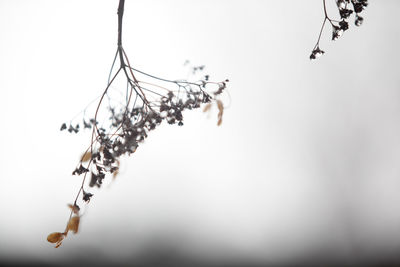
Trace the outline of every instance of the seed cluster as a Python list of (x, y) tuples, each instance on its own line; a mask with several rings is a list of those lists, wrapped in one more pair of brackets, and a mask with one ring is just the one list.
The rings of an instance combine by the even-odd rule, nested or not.
[(354, 12), (355, 16), (354, 24), (357, 26), (361, 26), (364, 20), (360, 15), (363, 11), (368, 5), (368, 0), (335, 0), (338, 11), (340, 16), (340, 20), (331, 19), (328, 15), (326, 4), (326, 0), (323, 0), (324, 12), (325, 16), (319, 35), (318, 40), (311, 53), (310, 59), (313, 60), (321, 56), (326, 52), (320, 49), (319, 44), (321, 37), (323, 31), (327, 21), (331, 24), (332, 28), (332, 40), (337, 40), (343, 33), (349, 29), (349, 19)]
[[(160, 97), (158, 101), (149, 102), (142, 102), (141, 106), (134, 105), (128, 111), (126, 106), (120, 106), (118, 113), (115, 107), (108, 107), (109, 113), (109, 128), (98, 127), (98, 122), (94, 119), (88, 120), (92, 123), (85, 125), (87, 120), (83, 119), (84, 128), (92, 129), (94, 136), (94, 141), (82, 157), (79, 164), (72, 173), (74, 175), (90, 175), (89, 187), (101, 187), (106, 174), (115, 174), (119, 168), (119, 158), (123, 155), (129, 155), (135, 152), (139, 145), (147, 138), (148, 134), (164, 121), (170, 124), (183, 125), (183, 111), (200, 108), (202, 104), (210, 103), (218, 98), (216, 97), (222, 93), (226, 86), (226, 81), (216, 84), (218, 87), (214, 93), (208, 93), (203, 90), (208, 82), (203, 80), (197, 83), (192, 83), (180, 81), (178, 86), (186, 85), (188, 90), (179, 97), (170, 90), (166, 95)], [(80, 124), (66, 126), (65, 122), (60, 130), (75, 129), (68, 132), (77, 133), (81, 127)], [(83, 200), (89, 201), (92, 194), (85, 191), (83, 195)]]

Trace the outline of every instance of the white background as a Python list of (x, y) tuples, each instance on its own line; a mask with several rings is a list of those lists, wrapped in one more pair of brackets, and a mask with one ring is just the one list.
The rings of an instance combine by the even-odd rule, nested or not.
[(162, 242), (189, 255), (207, 257), (235, 257), (265, 260), (274, 262), (327, 253), (350, 262), (375, 255), (389, 257), (400, 249), (400, 81), (399, 64), (400, 30), (398, 18), (399, 2), (394, 0), (372, 1), (364, 15), (366, 23), (358, 29), (354, 25), (336, 42), (330, 41), (331, 32), (328, 26), (320, 44), (327, 54), (312, 63), (308, 58), (315, 43), (323, 18), (322, 1), (248, 1), (208, 0), (198, 1), (168, 0), (126, 1), (123, 33), (124, 47), (135, 68), (176, 80), (187, 75), (182, 63), (187, 59), (197, 65), (205, 64), (212, 80), (230, 79), (228, 89), (232, 99), (221, 127), (217, 127), (215, 114), (209, 118), (199, 110), (185, 113), (185, 127), (165, 125), (154, 131), (136, 153), (122, 162), (122, 173), (113, 184), (108, 180), (102, 189), (93, 191), (94, 196), (82, 220), (80, 235), (70, 236), (57, 251), (45, 240), (48, 233), (63, 230), (69, 214), (66, 204), (72, 202), (81, 180), (70, 175), (90, 139), (88, 132), (72, 135), (59, 131), (60, 124), (71, 118), (103, 91), (115, 51), (117, 38), (117, 1), (12, 1), (0, 0), (0, 259), (19, 257), (52, 261), (65, 259), (82, 251), (99, 253), (112, 259), (124, 259)]

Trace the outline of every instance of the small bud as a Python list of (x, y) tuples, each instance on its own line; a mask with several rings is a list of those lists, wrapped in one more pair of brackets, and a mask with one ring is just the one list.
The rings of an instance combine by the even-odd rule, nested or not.
[(357, 15), (355, 21), (355, 25), (357, 26), (361, 26), (363, 22), (364, 18), (363, 20), (363, 17)]
[(62, 131), (66, 129), (67, 129), (66, 123), (63, 123), (61, 126), (60, 131)]
[(332, 40), (336, 40), (343, 34), (343, 30), (337, 26), (333, 26), (332, 36)]
[(88, 193), (90, 192), (83, 191), (83, 200), (86, 202), (90, 202), (90, 200), (93, 195), (94, 194)]
[(341, 30), (345, 31), (348, 30), (349, 26), (348, 22), (344, 20), (343, 20), (341, 21), (340, 21), (339, 25)]
[(311, 55), (310, 56), (310, 60), (313, 60), (323, 55), (325, 52), (318, 47), (313, 50)]
[(346, 19), (350, 17), (350, 16), (353, 12), (352, 10), (348, 9), (340, 9), (339, 12), (342, 19)]
[(337, 5), (339, 9), (344, 9), (346, 6), (346, 2), (343, 0), (337, 0)]
[(356, 13), (360, 13), (362, 12), (364, 8), (363, 4), (359, 3), (353, 3), (354, 10)]

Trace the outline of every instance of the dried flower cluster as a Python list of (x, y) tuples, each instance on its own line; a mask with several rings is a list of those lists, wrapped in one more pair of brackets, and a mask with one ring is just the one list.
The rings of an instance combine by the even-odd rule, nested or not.
[(331, 19), (328, 15), (326, 4), (326, 0), (323, 0), (324, 13), (325, 17), (319, 34), (317, 42), (312, 51), (310, 58), (311, 60), (315, 59), (326, 53), (320, 49), (319, 44), (323, 30), (324, 30), (327, 21), (331, 24), (332, 28), (332, 40), (337, 40), (349, 28), (349, 24), (348, 20), (353, 13), (355, 14), (355, 18), (354, 23), (357, 26), (361, 26), (364, 19), (360, 15), (364, 9), (368, 6), (368, 0), (335, 0), (338, 11), (340, 16), (340, 20), (335, 20)]
[[(131, 67), (129, 60), (123, 48), (121, 39), (122, 31), (122, 19), (124, 7), (124, 0), (120, 0), (118, 11), (118, 46), (111, 69), (107, 85), (98, 102), (93, 117), (89, 118), (83, 117), (81, 123), (69, 122), (69, 126), (64, 122), (59, 130), (77, 134), (81, 129), (90, 129), (91, 133), (90, 145), (82, 155), (78, 165), (71, 174), (82, 177), (82, 182), (73, 204), (69, 204), (70, 214), (65, 231), (52, 233), (47, 238), (48, 242), (55, 243), (58, 248), (69, 232), (77, 233), (81, 216), (78, 204), (80, 198), (82, 203), (89, 203), (93, 195), (86, 187), (100, 187), (107, 175), (117, 177), (120, 165), (119, 158), (123, 155), (129, 155), (135, 152), (138, 147), (147, 137), (150, 132), (164, 122), (171, 124), (183, 125), (183, 111), (200, 108), (204, 103), (209, 107), (215, 102), (219, 110), (218, 117), (218, 125), (221, 125), (224, 106), (219, 97), (224, 91), (228, 80), (221, 82), (211, 82), (208, 75), (195, 82), (191, 82), (184, 80), (168, 80), (151, 75)], [(118, 85), (118, 77), (125, 88), (124, 94), (113, 86)], [(204, 66), (192, 67), (193, 73), (204, 70)], [(102, 108), (106, 98), (109, 100), (106, 108)], [(119, 62), (119, 68), (114, 68), (117, 58)], [(103, 119), (101, 119), (100, 111), (103, 111)], [(85, 184), (88, 178), (88, 185)]]

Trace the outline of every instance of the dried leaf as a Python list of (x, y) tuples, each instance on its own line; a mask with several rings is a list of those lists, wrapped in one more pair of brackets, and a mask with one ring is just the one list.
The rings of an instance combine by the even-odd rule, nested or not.
[(218, 121), (217, 125), (220, 126), (222, 124), (222, 120), (224, 108), (223, 103), (221, 100), (217, 100), (217, 106), (219, 111), (218, 116)]
[(114, 171), (113, 174), (113, 179), (115, 179), (118, 175), (119, 173), (119, 169), (118, 169)]
[(209, 103), (204, 107), (203, 112), (205, 112), (209, 111), (212, 105), (210, 104), (212, 103)]
[(116, 165), (118, 166), (116, 166), (112, 169), (113, 179), (115, 179), (119, 174), (120, 161), (117, 159), (116, 160)]
[(224, 109), (223, 102), (220, 100), (215, 101), (217, 102), (217, 105), (220, 112), (222, 113)]
[(86, 162), (90, 160), (92, 156), (91, 152), (89, 151), (88, 151), (82, 155), (81, 158), (81, 162)]
[(80, 210), (80, 207), (78, 205), (74, 204), (75, 205), (69, 204), (68, 203), (68, 207), (72, 210), (74, 214), (78, 215)]
[(68, 223), (67, 228), (68, 232), (69, 230), (76, 234), (78, 232), (79, 226), (80, 218), (79, 216), (76, 216), (72, 217)]
[(47, 241), (51, 243), (55, 243), (60, 242), (64, 239), (65, 235), (64, 233), (56, 232), (52, 233), (47, 236)]

